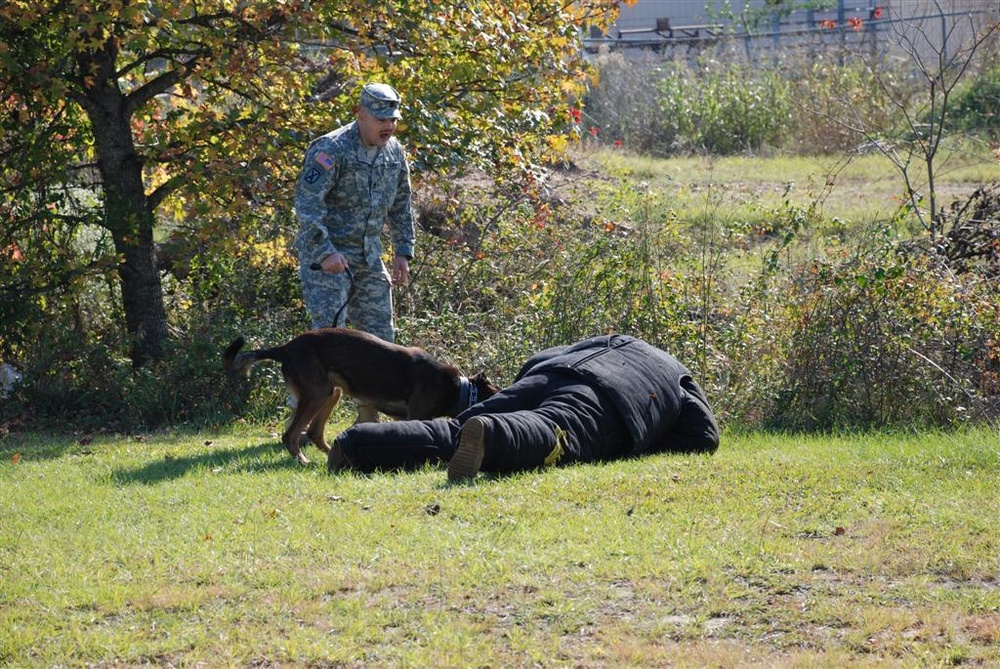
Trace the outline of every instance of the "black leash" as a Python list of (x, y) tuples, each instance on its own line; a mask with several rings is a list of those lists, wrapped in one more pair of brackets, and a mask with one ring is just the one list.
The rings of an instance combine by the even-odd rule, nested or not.
[[(333, 321), (330, 327), (335, 327), (341, 315), (348, 305), (354, 291), (354, 286), (353, 275), (349, 267), (345, 265), (345, 272), (349, 280), (349, 288), (347, 297), (344, 303), (337, 312)], [(323, 271), (322, 266), (318, 263), (313, 262), (310, 266), (310, 269), (316, 271)]]

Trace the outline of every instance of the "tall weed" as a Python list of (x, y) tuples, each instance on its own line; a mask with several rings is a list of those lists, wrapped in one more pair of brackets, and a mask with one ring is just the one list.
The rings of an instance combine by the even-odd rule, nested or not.
[(676, 124), (680, 148), (720, 155), (748, 152), (758, 152), (766, 147), (780, 147), (784, 142), (789, 125), (791, 103), (788, 84), (778, 72), (756, 69), (737, 63), (722, 63), (709, 61), (696, 69), (679, 65), (661, 81), (660, 112), (662, 117)]
[[(732, 52), (717, 56), (710, 51), (693, 60), (631, 60), (619, 53), (602, 54), (596, 61), (600, 78), (587, 99), (589, 122), (601, 129), (601, 136), (615, 140), (634, 152), (658, 156), (696, 152), (723, 155), (781, 149), (807, 154), (830, 153), (861, 148), (869, 128), (881, 128), (888, 131), (904, 120), (899, 112), (909, 108), (921, 84), (907, 74), (899, 63), (889, 60), (868, 62), (844, 57), (840, 50), (819, 51), (749, 63)], [(987, 86), (981, 86), (978, 95), (989, 95)]]
[(660, 101), (660, 84), (671, 70), (660, 62), (627, 59), (619, 52), (604, 53), (597, 59), (598, 81), (588, 94), (585, 110), (587, 124), (600, 129), (600, 136), (618, 142), (632, 151), (651, 156), (666, 156), (675, 152), (681, 139), (677, 118), (662, 114)]
[(879, 62), (877, 71), (868, 63), (858, 60), (841, 61), (830, 54), (818, 56), (808, 61), (786, 64), (790, 96), (795, 102), (792, 108), (788, 148), (800, 154), (823, 154), (875, 150), (864, 145), (870, 129), (881, 129), (887, 134), (906, 120), (901, 111), (910, 108), (919, 85), (905, 73), (901, 65), (888, 61)]

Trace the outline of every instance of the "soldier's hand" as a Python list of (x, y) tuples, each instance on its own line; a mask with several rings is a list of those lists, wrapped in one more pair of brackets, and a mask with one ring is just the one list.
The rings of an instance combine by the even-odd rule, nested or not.
[(392, 281), (393, 285), (406, 285), (409, 280), (409, 266), (407, 258), (404, 256), (396, 255), (394, 258), (392, 274)]
[(320, 264), (320, 268), (325, 272), (338, 273), (346, 271), (348, 268), (348, 262), (345, 256), (338, 252), (332, 254), (325, 257)]

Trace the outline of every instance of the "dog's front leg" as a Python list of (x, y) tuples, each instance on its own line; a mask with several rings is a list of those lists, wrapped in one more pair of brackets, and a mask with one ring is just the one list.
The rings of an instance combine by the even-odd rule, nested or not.
[(302, 432), (297, 432), (291, 436), (291, 440), (287, 437), (283, 437), (283, 443), (285, 447), (297, 462), (302, 465), (306, 465), (310, 464), (309, 459), (302, 452), (298, 442), (298, 435)]

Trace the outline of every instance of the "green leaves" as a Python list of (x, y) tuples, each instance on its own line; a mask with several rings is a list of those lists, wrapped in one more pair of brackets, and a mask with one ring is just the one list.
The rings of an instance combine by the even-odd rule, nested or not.
[[(126, 122), (145, 166), (146, 193), (165, 188), (181, 193), (234, 192), (238, 182), (247, 179), (247, 155), (262, 144), (277, 151), (256, 164), (280, 182), (292, 179), (304, 141), (351, 117), (358, 82), (375, 78), (390, 80), (404, 93), (407, 112), (405, 140), (411, 146), (417, 171), (453, 169), (467, 162), (516, 175), (548, 150), (563, 148), (566, 143), (551, 139), (565, 131), (565, 115), (553, 112), (583, 94), (586, 68), (580, 58), (575, 32), (584, 21), (602, 25), (612, 21), (615, 2), (591, 0), (566, 7), (561, 1), (446, 4), (431, 2), (328, 2), (242, 3), (235, 9), (225, 2), (96, 3), (72, 0), (60, 3), (10, 2), (0, 10), (6, 40), (0, 48), (0, 76), (7, 82), (4, 105), (15, 112), (20, 123), (38, 128), (45, 118), (66, 111), (63, 101), (92, 99), (95, 85), (115, 89), (128, 107)], [(40, 134), (30, 149), (37, 161), (54, 167), (90, 162), (88, 132), (63, 133), (66, 153), (58, 160)], [(326, 105), (313, 99), (319, 78), (333, 75), (343, 84)], [(288, 130), (301, 131), (295, 146), (289, 146)], [(73, 122), (83, 131), (89, 122), (77, 113)], [(13, 126), (4, 129), (5, 142), (15, 130)], [(157, 205), (167, 197), (161, 190)]]
[[(144, 2), (73, 0), (11, 0), (0, 7), (0, 154), (6, 167), (0, 178), (0, 248), (16, 248), (26, 256), (17, 272), (32, 293), (52, 297), (46, 278), (56, 266), (85, 268), (120, 263), (122, 314), (109, 308), (98, 311), (124, 317), (126, 334), (156, 357), (168, 330), (153, 240), (179, 230), (194, 239), (215, 274), (202, 279), (212, 285), (225, 283), (228, 264), (209, 261), (214, 252), (225, 258), (247, 239), (288, 237), (292, 187), (307, 141), (351, 119), (360, 82), (385, 79), (403, 92), (407, 127), (402, 134), (416, 173), (447, 172), (472, 163), (506, 183), (532, 177), (540, 160), (565, 148), (566, 114), (556, 113), (582, 95), (587, 75), (575, 35), (584, 21), (602, 26), (612, 20), (617, 2), (589, 0), (566, 5), (560, 0), (452, 3), (360, 0), (200, 1), (163, 0)], [(20, 319), (26, 346), (35, 339), (29, 322), (70, 310), (89, 286), (74, 281), (54, 300), (38, 299), (35, 310), (20, 309), (15, 296), (4, 313), (34, 314)], [(93, 223), (112, 233), (113, 244), (99, 248), (102, 258), (87, 257), (94, 248), (77, 240), (79, 222)], [(63, 231), (68, 243), (49, 254), (46, 238), (28, 235), (41, 226)], [(76, 321), (82, 335), (106, 323)], [(137, 351), (136, 362), (150, 357)]]

